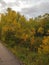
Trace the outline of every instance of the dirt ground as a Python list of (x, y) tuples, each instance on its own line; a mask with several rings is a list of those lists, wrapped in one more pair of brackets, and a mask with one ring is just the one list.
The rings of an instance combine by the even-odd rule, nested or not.
[(16, 57), (15, 59), (15, 57), (4, 45), (0, 43), (0, 65), (22, 65)]

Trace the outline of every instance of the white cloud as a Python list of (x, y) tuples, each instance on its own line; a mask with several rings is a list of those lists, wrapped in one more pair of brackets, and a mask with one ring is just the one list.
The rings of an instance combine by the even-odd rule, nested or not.
[(21, 12), (23, 14), (28, 17), (33, 17), (37, 16), (41, 14), (47, 13), (48, 12), (49, 14), (49, 0), (0, 0), (0, 9), (1, 11), (0, 12), (5, 11), (6, 8), (11, 7), (13, 10)]
[(0, 8), (2, 6), (1, 2), (0, 4)]
[(45, 13), (49, 13), (49, 2), (41, 2), (39, 3), (34, 6), (30, 8), (23, 8), (21, 13), (22, 13), (26, 16), (31, 17), (35, 17), (39, 15), (43, 15)]
[(17, 1), (15, 0), (4, 0), (6, 3), (15, 2)]
[(10, 8), (14, 9), (13, 10), (21, 12), (21, 8), (17, 7), (18, 6), (14, 6)]

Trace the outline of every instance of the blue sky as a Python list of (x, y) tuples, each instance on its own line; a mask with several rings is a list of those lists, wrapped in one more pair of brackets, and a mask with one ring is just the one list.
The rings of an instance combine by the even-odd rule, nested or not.
[(0, 0), (0, 13), (3, 12), (9, 7), (16, 11), (20, 12), (27, 17), (35, 17), (39, 15), (41, 15), (45, 13), (49, 13), (49, 0)]

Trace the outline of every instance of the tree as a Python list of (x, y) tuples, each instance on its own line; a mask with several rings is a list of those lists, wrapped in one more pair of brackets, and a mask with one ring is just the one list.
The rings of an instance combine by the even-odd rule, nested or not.
[(49, 36), (45, 37), (47, 36), (45, 36), (42, 41), (42, 45), (40, 46), (41, 48), (42, 53), (49, 54)]

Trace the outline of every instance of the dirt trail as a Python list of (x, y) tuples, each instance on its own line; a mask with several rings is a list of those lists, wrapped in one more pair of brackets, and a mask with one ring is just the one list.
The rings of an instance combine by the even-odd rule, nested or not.
[(20, 63), (21, 62), (17, 60), (19, 59), (16, 59), (14, 55), (8, 50), (7, 49), (7, 48), (0, 43), (0, 65), (23, 65)]

